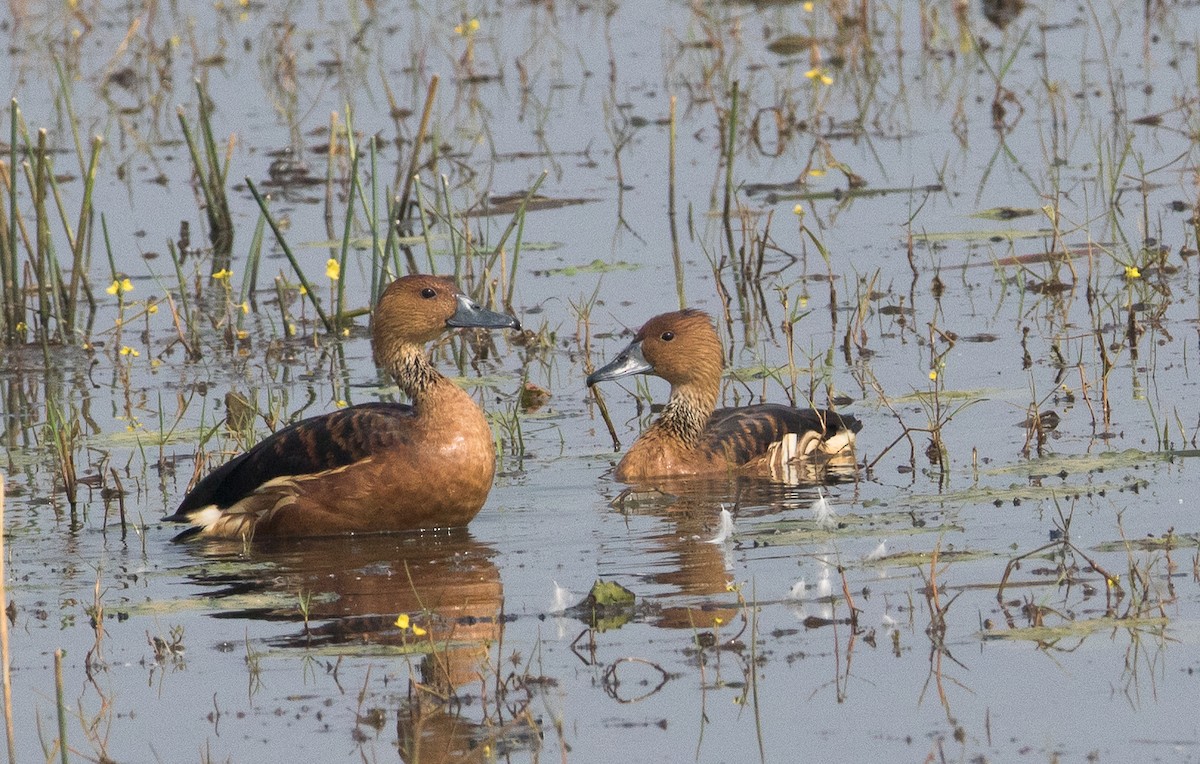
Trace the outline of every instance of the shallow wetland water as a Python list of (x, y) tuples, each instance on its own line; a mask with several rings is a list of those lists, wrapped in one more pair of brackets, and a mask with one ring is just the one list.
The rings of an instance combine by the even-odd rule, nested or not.
[[(1200, 7), (1192, 2), (682, 2), (358, 2), (314, 4), (12, 3), (0, 33), (9, 63), (0, 78), (15, 101), (2, 123), (4, 551), (15, 758), (99, 761), (397, 760), (761, 761), (1194, 761), (1200, 758), (1200, 521), (1197, 517), (1198, 181)], [(372, 360), (365, 313), (376, 285), (412, 266), (452, 275), (488, 304), (511, 307), (525, 333), (448, 338), (433, 354), (489, 411), (501, 459), (489, 503), (465, 533), (241, 544), (172, 544), (177, 527), (162, 523), (197, 477), (282, 424), (348, 404), (396, 397)], [(585, 375), (628, 342), (627, 330), (682, 303), (713, 313), (727, 350), (726, 405), (766, 400), (833, 405), (862, 419), (855, 470), (628, 494), (609, 474), (619, 455)], [(667, 395), (660, 379), (600, 386), (618, 441), (627, 447)], [(598, 581), (624, 586), (635, 601), (599, 611), (576, 607)], [(390, 235), (386, 221), (393, 196), (413, 203)], [(718, 540), (724, 508), (735, 528)]]

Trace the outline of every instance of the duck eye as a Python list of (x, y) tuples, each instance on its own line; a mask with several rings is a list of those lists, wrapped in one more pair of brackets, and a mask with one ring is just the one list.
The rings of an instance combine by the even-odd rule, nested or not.
[(674, 333), (670, 331), (666, 331), (661, 334), (660, 338), (664, 341), (672, 341), (675, 337)]
[(421, 292), (421, 296), (425, 299), (430, 299), (436, 297), (436, 290), (430, 287), (425, 287)]

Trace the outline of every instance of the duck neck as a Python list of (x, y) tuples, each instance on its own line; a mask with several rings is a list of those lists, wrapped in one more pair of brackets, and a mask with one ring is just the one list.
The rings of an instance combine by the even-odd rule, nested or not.
[(427, 358), (422, 347), (418, 345), (404, 344), (388, 360), (387, 367), (402, 391), (418, 406), (423, 399), (427, 399), (432, 391), (448, 380), (433, 367)]
[(669, 400), (654, 426), (689, 445), (697, 445), (715, 407), (717, 396), (717, 385), (708, 385), (688, 384), (673, 388)]

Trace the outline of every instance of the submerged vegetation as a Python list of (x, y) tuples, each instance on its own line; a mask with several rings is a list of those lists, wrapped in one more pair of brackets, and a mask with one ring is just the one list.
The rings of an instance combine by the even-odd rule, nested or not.
[[(232, 759), (288, 740), (313, 758), (352, 745), (364, 759), (538, 759), (542, 757), (714, 758), (736, 749), (769, 761), (836, 746), (838, 758), (1166, 758), (1188, 717), (1197, 649), (1186, 625), (1200, 606), (1200, 530), (1190, 512), (1200, 413), (1191, 399), (1198, 301), (1200, 86), (1190, 3), (824, 2), (344, 4), (335, 8), (239, 4), (186, 8), (98, 3), (15, 9), (0, 30), (11, 60), (0, 150), (0, 395), (3, 399), (3, 659), (9, 760)], [(199, 477), (270, 432), (309, 415), (398, 394), (374, 364), (365, 321), (389, 280), (415, 270), (453, 275), (481, 303), (521, 315), (524, 334), (447, 337), (433, 354), (489, 411), (500, 459), (496, 490), (470, 533), (255, 546), (177, 546), (159, 521)], [(684, 306), (703, 307), (717, 320), (726, 354), (725, 405), (767, 400), (848, 410), (864, 421), (855, 470), (819, 488), (802, 468), (778, 484), (721, 481), (665, 493), (625, 490), (604, 473), (652, 416), (664, 390), (643, 379), (600, 395), (582, 384), (644, 316)]]

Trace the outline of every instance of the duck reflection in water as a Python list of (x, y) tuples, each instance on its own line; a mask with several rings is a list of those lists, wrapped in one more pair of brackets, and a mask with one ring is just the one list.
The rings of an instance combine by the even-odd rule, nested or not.
[[(788, 513), (789, 519), (804, 517), (818, 496), (813, 487), (825, 481), (794, 485), (784, 485), (754, 478), (657, 480), (653, 488), (641, 487), (624, 490), (613, 501), (611, 506), (625, 514), (662, 518), (661, 530), (637, 542), (647, 548), (639, 557), (645, 579), (670, 590), (658, 599), (663, 604), (654, 610), (653, 623), (659, 627), (686, 629), (718, 627), (724, 638), (730, 638), (740, 627), (741, 610), (731, 589), (738, 583), (734, 570), (738, 535), (716, 544), (722, 509), (731, 509), (738, 524), (753, 523), (757, 518)], [(759, 598), (772, 598), (780, 593), (757, 592)], [(814, 530), (823, 528), (820, 519), (813, 517)]]
[[(513, 714), (514, 697), (508, 696), (504, 725), (489, 717), (491, 703), (455, 703), (460, 693), (472, 694), (484, 683), (494, 684), (497, 663), (490, 654), (492, 646), (501, 642), (504, 627), (502, 579), (494, 561), (497, 551), (460, 531), (442, 534), (357, 536), (299, 540), (278, 539), (246, 549), (241, 543), (213, 539), (196, 544), (195, 552), (222, 566), (222, 574), (196, 574), (192, 580), (219, 590), (206, 596), (264, 603), (220, 611), (214, 616), (301, 624), (295, 631), (267, 640), (272, 647), (305, 649), (359, 656), (376, 652), (410, 657), (416, 662), (408, 695), (397, 710), (398, 740), (402, 758), (409, 761), (469, 761), (474, 750), (536, 746), (539, 736), (526, 715)], [(303, 613), (296, 598), (302, 597), (307, 604)]]

